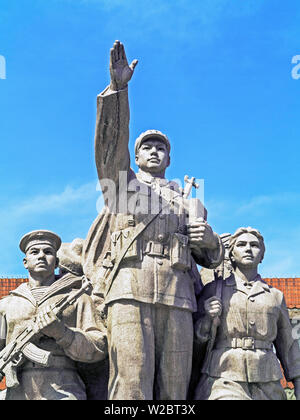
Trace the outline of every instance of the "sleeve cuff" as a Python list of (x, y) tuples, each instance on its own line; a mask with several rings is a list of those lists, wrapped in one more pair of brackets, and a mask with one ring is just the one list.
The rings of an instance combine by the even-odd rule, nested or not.
[(104, 91), (99, 94), (98, 97), (99, 98), (108, 96), (113, 95), (119, 92), (120, 92), (128, 91), (128, 85), (122, 89), (116, 91), (111, 89), (110, 85), (108, 85), (104, 90)]
[(64, 348), (64, 349), (69, 347), (72, 343), (74, 338), (74, 330), (73, 332), (70, 328), (66, 327), (65, 332), (62, 338), (56, 341), (58, 345)]
[(211, 269), (215, 268), (220, 265), (223, 260), (224, 256), (224, 246), (220, 237), (215, 232), (214, 234), (218, 241), (218, 246), (217, 248), (212, 250), (208, 249), (207, 252), (208, 256), (210, 260), (210, 264), (209, 268)]

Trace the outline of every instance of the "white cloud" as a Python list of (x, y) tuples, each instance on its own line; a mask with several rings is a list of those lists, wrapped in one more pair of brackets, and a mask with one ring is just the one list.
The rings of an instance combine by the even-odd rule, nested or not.
[(0, 263), (0, 276), (5, 277), (10, 277), (19, 275), (23, 272), (22, 276), (27, 275), (22, 266), (22, 255), (18, 247), (20, 238), (27, 232), (37, 229), (47, 229), (55, 231), (62, 237), (63, 241), (68, 241), (72, 240), (76, 237), (85, 237), (90, 226), (96, 216), (96, 205), (100, 192), (96, 190), (97, 182), (93, 181), (77, 187), (66, 186), (61, 192), (53, 194), (42, 194), (32, 197), (13, 205), (1, 209), (0, 214), (0, 230), (1, 234), (0, 249), (1, 258)]
[(261, 274), (265, 277), (300, 277), (300, 256), (299, 237), (300, 225), (297, 230), (283, 231), (280, 229), (274, 229), (273, 234), (268, 234), (265, 239), (266, 245), (266, 253), (265, 258), (261, 266)]
[(29, 215), (32, 215), (56, 212), (73, 208), (74, 204), (79, 203), (84, 203), (88, 200), (95, 198), (97, 194), (96, 189), (96, 182), (91, 182), (75, 188), (68, 186), (61, 192), (54, 194), (43, 194), (33, 197), (14, 205), (8, 209), (2, 209), (2, 221), (4, 219), (6, 224), (8, 219), (21, 219)]
[[(266, 242), (266, 252), (265, 259), (260, 268), (261, 274), (265, 277), (300, 277), (300, 248), (299, 244), (300, 232), (300, 222), (296, 212), (300, 205), (300, 193), (287, 193), (268, 195), (259, 195), (241, 203), (235, 199), (210, 200), (205, 203), (208, 209), (208, 221), (218, 233), (229, 232), (233, 233), (238, 227), (250, 225), (261, 230)], [(1, 236), (0, 251), (2, 257), (0, 263), (0, 272), (2, 276), (15, 274), (19, 263), (20, 257), (18, 249), (18, 243), (21, 236), (27, 231), (37, 228), (49, 228), (62, 234), (63, 240), (71, 240), (78, 236), (85, 237), (88, 230), (96, 215), (96, 206), (100, 209), (102, 201), (97, 182), (93, 181), (77, 187), (66, 186), (62, 191), (54, 194), (42, 194), (32, 197), (6, 208), (2, 208), (0, 215), (0, 228)], [(282, 214), (286, 215), (283, 219)]]
[(266, 253), (265, 258), (260, 268), (261, 274), (265, 277), (300, 277), (300, 221), (299, 217), (300, 199), (300, 194), (297, 192), (286, 192), (267, 195), (258, 195), (248, 200), (239, 200), (230, 198), (221, 200), (209, 200), (205, 203), (208, 209), (208, 221), (219, 234), (226, 232), (233, 232), (238, 228), (244, 226), (251, 226), (260, 230), (264, 237), (266, 246)]
[[(127, 33), (127, 38), (133, 36), (136, 42), (140, 39), (144, 40), (154, 33), (158, 33), (163, 37), (169, 37), (173, 42), (186, 41), (185, 48), (190, 48), (189, 45), (195, 46), (194, 40), (197, 39), (197, 44), (202, 43), (209, 43), (213, 39), (220, 35), (222, 22), (226, 19), (237, 19), (244, 16), (253, 16), (260, 10), (263, 4), (256, 0), (239, 1), (237, 5), (236, 0), (204, 0), (194, 3), (189, 0), (141, 0), (77, 0), (77, 6), (92, 8), (96, 11), (103, 11), (104, 17), (101, 23), (103, 28), (109, 33), (111, 29), (116, 30), (114, 25), (111, 25), (111, 18), (118, 23), (118, 27), (119, 33)], [(59, 3), (68, 3), (74, 6), (75, 0), (55, 0)], [(172, 48), (172, 44), (165, 45), (168, 51)], [(160, 47), (164, 48), (163, 42)], [(107, 23), (105, 17), (109, 19)]]
[(295, 192), (291, 193), (287, 192), (288, 193), (279, 193), (271, 195), (261, 195), (254, 197), (246, 203), (237, 208), (237, 213), (240, 214), (250, 212), (258, 212), (266, 209), (269, 205), (284, 206), (291, 206), (296, 203), (300, 203), (300, 194)]
[(0, 79), (6, 79), (6, 60), (4, 56), (0, 55)]
[(294, 213), (296, 209), (300, 207), (300, 193), (296, 192), (282, 192), (268, 195), (258, 195), (253, 197), (248, 200), (229, 197), (225, 199), (218, 200), (214, 199), (210, 200), (206, 200), (205, 204), (208, 209), (209, 215), (215, 219), (222, 219), (233, 218), (238, 220), (243, 218), (245, 219), (249, 216), (252, 218), (258, 216), (266, 216), (269, 211), (272, 218), (276, 218), (276, 213), (283, 209), (285, 212), (285, 220), (288, 220), (292, 213)]

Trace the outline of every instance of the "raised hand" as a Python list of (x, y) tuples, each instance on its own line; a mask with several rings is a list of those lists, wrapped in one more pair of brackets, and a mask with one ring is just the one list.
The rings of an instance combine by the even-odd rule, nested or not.
[(116, 41), (110, 51), (110, 68), (111, 82), (110, 86), (111, 90), (116, 91), (126, 88), (128, 83), (132, 77), (135, 68), (139, 60), (133, 60), (131, 64), (129, 65), (126, 57), (124, 45), (119, 41)]

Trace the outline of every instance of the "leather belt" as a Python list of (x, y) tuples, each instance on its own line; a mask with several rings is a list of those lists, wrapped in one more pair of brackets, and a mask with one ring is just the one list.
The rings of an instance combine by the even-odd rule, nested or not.
[(257, 340), (252, 337), (243, 337), (241, 338), (234, 338), (217, 342), (215, 346), (216, 349), (227, 348), (240, 348), (244, 350), (253, 350), (258, 349), (271, 350), (273, 345), (272, 343), (266, 341), (258, 340)]

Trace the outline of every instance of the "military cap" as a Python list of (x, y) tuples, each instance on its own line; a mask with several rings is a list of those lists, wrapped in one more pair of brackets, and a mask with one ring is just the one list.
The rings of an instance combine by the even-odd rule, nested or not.
[(45, 230), (38, 230), (30, 232), (23, 236), (20, 242), (20, 248), (23, 253), (26, 253), (29, 248), (35, 245), (40, 244), (46, 244), (52, 246), (57, 252), (61, 245), (61, 239), (58, 235), (53, 232)]
[(135, 146), (135, 155), (136, 155), (142, 143), (147, 140), (151, 138), (157, 138), (161, 140), (166, 146), (169, 154), (170, 152), (171, 146), (168, 137), (160, 131), (158, 130), (148, 130), (140, 134), (140, 136), (136, 139)]

